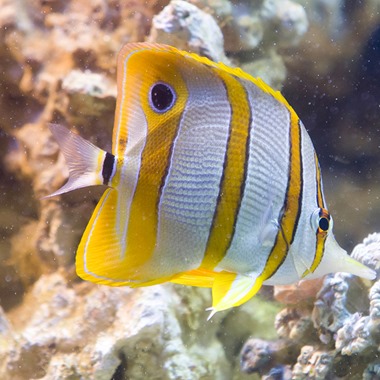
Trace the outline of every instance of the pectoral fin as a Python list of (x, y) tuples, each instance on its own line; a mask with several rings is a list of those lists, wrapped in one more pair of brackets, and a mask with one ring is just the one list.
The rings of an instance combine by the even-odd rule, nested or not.
[(239, 306), (240, 305), (247, 301), (256, 294), (261, 287), (263, 280), (259, 277), (253, 277), (245, 275), (241, 275), (234, 273), (222, 272), (216, 274), (212, 289), (213, 305), (209, 310), (211, 310), (208, 320), (217, 312), (233, 307)]

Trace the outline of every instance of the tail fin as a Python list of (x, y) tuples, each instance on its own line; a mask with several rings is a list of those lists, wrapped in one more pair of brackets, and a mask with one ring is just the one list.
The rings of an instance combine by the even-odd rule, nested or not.
[(69, 179), (65, 185), (53, 193), (43, 198), (52, 197), (58, 195), (77, 189), (90, 186), (103, 184), (102, 169), (105, 158), (107, 153), (71, 131), (64, 127), (56, 124), (50, 124), (49, 127), (65, 158), (69, 171)]

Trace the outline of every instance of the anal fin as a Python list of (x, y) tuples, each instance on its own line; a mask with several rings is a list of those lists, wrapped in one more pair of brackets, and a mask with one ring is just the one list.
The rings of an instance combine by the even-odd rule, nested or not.
[(259, 277), (254, 277), (226, 272), (221, 272), (216, 274), (212, 290), (213, 306), (209, 309), (211, 312), (208, 318), (209, 319), (217, 312), (233, 307), (239, 306), (240, 305), (247, 301), (256, 294), (261, 287), (263, 280)]

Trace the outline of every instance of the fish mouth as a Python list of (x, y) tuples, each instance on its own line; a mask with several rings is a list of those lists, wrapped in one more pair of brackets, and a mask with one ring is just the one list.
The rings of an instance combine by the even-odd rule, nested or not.
[(317, 271), (323, 275), (330, 273), (343, 272), (353, 274), (353, 275), (372, 280), (376, 277), (376, 271), (370, 268), (348, 255), (347, 251), (340, 246), (335, 239), (334, 235), (331, 233), (326, 237), (325, 249), (319, 271), (317, 267)]
[(333, 234), (329, 233), (326, 239), (324, 253), (320, 265), (316, 269), (313, 274), (307, 276), (306, 279), (311, 279), (320, 277), (330, 273), (343, 272), (355, 275), (364, 278), (372, 280), (376, 278), (376, 271), (370, 268), (349, 256), (346, 250), (339, 246)]

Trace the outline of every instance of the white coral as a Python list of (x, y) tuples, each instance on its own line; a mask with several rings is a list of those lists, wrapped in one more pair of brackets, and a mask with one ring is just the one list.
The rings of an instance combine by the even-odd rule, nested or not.
[(169, 44), (185, 50), (191, 50), (201, 55), (206, 56), (215, 61), (229, 62), (224, 53), (224, 49), (223, 44), (224, 42), (222, 33), (214, 18), (209, 14), (200, 9), (194, 5), (182, 0), (172, 0), (158, 15), (154, 16), (149, 41), (153, 42)]
[(354, 249), (351, 255), (353, 258), (359, 261), (373, 269), (378, 270), (380, 267), (380, 233), (372, 233), (367, 236), (363, 241), (363, 243), (357, 245)]

